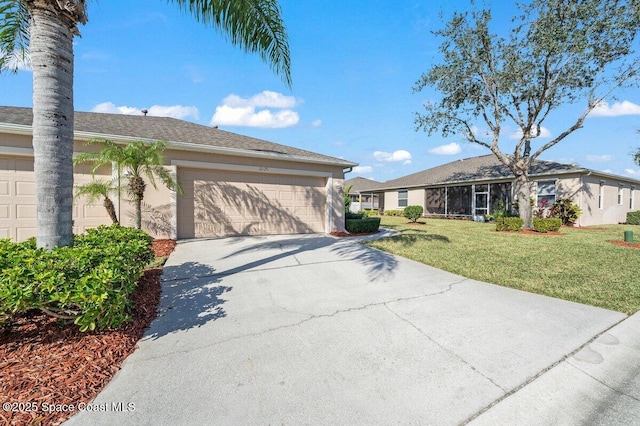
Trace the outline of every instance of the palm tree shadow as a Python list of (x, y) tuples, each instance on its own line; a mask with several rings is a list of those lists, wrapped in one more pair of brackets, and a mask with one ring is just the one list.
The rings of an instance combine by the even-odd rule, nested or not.
[(222, 275), (229, 275), (266, 265), (277, 260), (314, 250), (329, 248), (331, 252), (346, 260), (352, 260), (367, 267), (367, 276), (372, 282), (393, 273), (398, 263), (397, 259), (391, 254), (377, 250), (347, 239), (338, 239), (326, 236), (292, 238), (275, 241), (262, 241), (234, 252), (224, 258), (228, 258), (250, 252), (279, 249), (277, 253), (268, 257), (262, 257), (252, 262), (218, 273)]
[(194, 262), (188, 262), (174, 266), (168, 266), (164, 268), (162, 278), (162, 294), (157, 318), (146, 332), (144, 338), (154, 340), (166, 335), (179, 331), (184, 331), (202, 326), (208, 322), (217, 320), (227, 315), (222, 305), (227, 301), (222, 296), (233, 289), (231, 287), (220, 285), (221, 277), (216, 275), (216, 270), (210, 266)]

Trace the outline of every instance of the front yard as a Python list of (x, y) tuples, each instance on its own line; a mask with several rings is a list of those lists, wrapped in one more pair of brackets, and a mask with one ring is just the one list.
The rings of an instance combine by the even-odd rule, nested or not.
[(370, 246), (472, 279), (632, 314), (640, 309), (640, 249), (615, 245), (609, 240), (623, 240), (623, 230), (634, 231), (634, 243), (640, 243), (640, 226), (611, 225), (588, 228), (561, 228), (562, 235), (508, 233), (495, 231), (495, 224), (443, 219), (420, 219), (421, 224), (408, 224), (406, 218), (384, 216), (380, 227), (400, 230), (401, 235), (368, 243)]

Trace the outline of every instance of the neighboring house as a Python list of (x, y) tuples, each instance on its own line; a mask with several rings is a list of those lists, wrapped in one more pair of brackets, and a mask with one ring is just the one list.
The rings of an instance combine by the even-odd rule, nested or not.
[[(344, 183), (344, 172), (357, 164), (348, 161), (171, 118), (76, 112), (74, 153), (89, 149), (98, 150), (99, 146), (86, 147), (83, 142), (93, 138), (104, 138), (120, 143), (163, 140), (169, 145), (165, 153), (166, 166), (184, 186), (184, 195), (180, 195), (159, 185), (157, 191), (149, 184), (144, 198), (143, 227), (158, 238), (192, 238), (237, 235), (253, 235), (344, 231), (344, 200), (341, 194)], [(33, 170), (32, 128), (32, 112), (30, 108), (0, 107), (0, 237), (21, 241), (35, 235), (36, 219), (35, 180)], [(75, 200), (73, 217), (75, 233), (110, 221), (101, 203), (91, 207), (83, 200)], [(126, 225), (133, 224), (133, 208), (123, 201), (124, 195), (115, 199), (121, 222)], [(76, 167), (74, 178), (76, 185), (90, 181), (89, 166)], [(112, 170), (100, 170), (97, 177), (112, 178)]]
[(350, 186), (349, 196), (351, 200), (350, 209), (351, 212), (356, 213), (362, 210), (375, 210), (379, 209), (379, 194), (375, 193), (367, 192), (366, 189), (374, 187), (380, 183), (378, 182), (360, 177), (356, 177), (351, 179), (346, 180), (344, 184), (346, 189)]
[[(390, 181), (359, 186), (359, 190), (351, 193), (372, 194), (379, 196), (379, 209), (384, 210), (402, 209), (410, 204), (423, 206), (425, 216), (461, 217), (474, 218), (489, 214), (496, 210), (513, 207), (512, 183), (515, 175), (492, 154), (455, 161)], [(536, 161), (531, 169), (530, 176), (535, 205), (539, 207), (550, 207), (558, 198), (569, 198), (582, 209), (582, 214), (577, 223), (578, 226), (624, 223), (627, 212), (640, 209), (640, 180), (596, 171), (576, 166), (547, 161)]]

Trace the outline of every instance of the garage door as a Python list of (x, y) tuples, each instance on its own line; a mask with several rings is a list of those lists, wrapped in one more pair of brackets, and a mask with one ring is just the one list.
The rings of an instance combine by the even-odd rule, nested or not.
[[(11, 157), (0, 157), (0, 238), (10, 238), (15, 241), (23, 241), (36, 235), (36, 213), (35, 180), (33, 169), (33, 160), (29, 158)], [(87, 228), (110, 222), (101, 203), (95, 206), (86, 205), (85, 200), (74, 200), (73, 216), (75, 233), (83, 232)], [(91, 178), (90, 174), (76, 173), (74, 177), (76, 185), (89, 182)]]
[(258, 235), (325, 232), (326, 213), (327, 207), (325, 183), (326, 179), (322, 177), (233, 172), (196, 169), (178, 168), (178, 177), (184, 188), (184, 195), (178, 196), (178, 238), (211, 237), (234, 235)]

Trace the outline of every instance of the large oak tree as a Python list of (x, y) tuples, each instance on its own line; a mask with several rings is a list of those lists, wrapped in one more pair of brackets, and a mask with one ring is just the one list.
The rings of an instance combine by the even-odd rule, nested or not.
[[(78, 25), (87, 23), (87, 5), (85, 0), (0, 0), (0, 70), (16, 68), (16, 57), (29, 57), (33, 71), (33, 139), (37, 208), (37, 245), (48, 248), (70, 244), (72, 240), (73, 165), (73, 141), (74, 119), (73, 84), (74, 63), (73, 40), (79, 33)], [(287, 84), (291, 83), (288, 39), (277, 0), (168, 0), (193, 16), (195, 20), (222, 32), (234, 44), (249, 52), (259, 54)]]
[[(443, 39), (440, 48), (441, 58), (427, 70), (415, 84), (414, 91), (418, 92), (427, 87), (436, 88), (442, 99), (426, 103), (423, 111), (416, 113), (416, 128), (430, 133), (440, 133), (444, 136), (461, 135), (467, 141), (487, 148), (514, 173), (514, 194), (519, 203), (519, 214), (529, 229), (532, 221), (530, 173), (531, 166), (540, 155), (580, 128), (591, 111), (620, 87), (638, 84), (639, 61), (634, 50), (639, 23), (639, 2), (635, 0), (534, 0), (519, 6), (523, 15), (513, 18), (513, 28), (502, 37), (492, 31), (492, 10), (474, 8), (469, 12), (455, 13), (450, 21), (435, 34)], [(554, 114), (565, 114), (560, 108), (570, 104), (578, 104), (580, 112), (574, 117), (563, 115), (567, 126), (556, 136), (547, 142), (540, 139), (543, 123)], [(520, 136), (514, 148), (504, 146), (504, 129), (516, 127)]]

